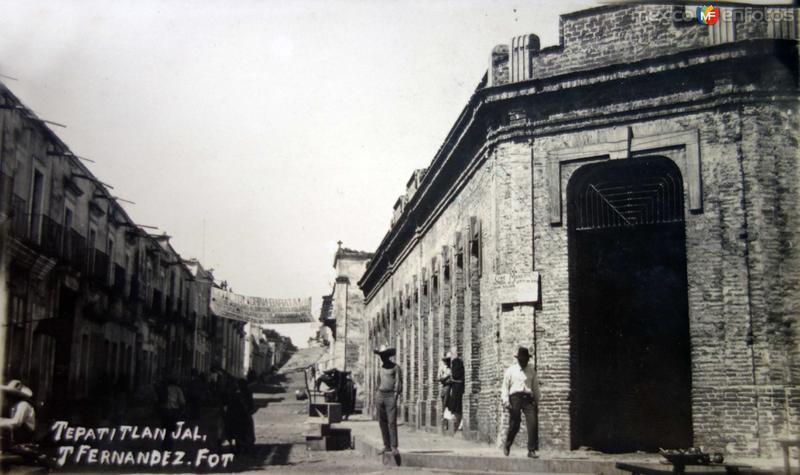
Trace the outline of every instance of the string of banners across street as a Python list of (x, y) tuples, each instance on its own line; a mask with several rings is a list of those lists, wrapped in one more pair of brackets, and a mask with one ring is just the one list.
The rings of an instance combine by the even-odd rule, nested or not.
[(211, 288), (211, 310), (217, 316), (249, 323), (264, 324), (275, 324), (308, 323), (314, 321), (311, 310), (311, 297), (305, 298), (266, 298), (241, 295), (218, 288)]

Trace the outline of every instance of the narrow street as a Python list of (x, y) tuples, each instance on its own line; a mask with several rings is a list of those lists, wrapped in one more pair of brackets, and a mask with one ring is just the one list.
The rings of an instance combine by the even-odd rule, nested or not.
[(354, 451), (318, 452), (306, 450), (304, 434), (307, 414), (307, 401), (296, 401), (294, 393), (296, 389), (304, 388), (302, 373), (293, 373), (287, 376), (282, 376), (283, 381), (279, 385), (259, 386), (254, 389), (254, 399), (258, 409), (254, 417), (256, 440), (255, 453), (235, 456), (233, 467), (233, 471), (267, 471), (271, 473), (374, 473), (382, 471), (383, 467), (379, 459), (367, 459)]
[[(256, 436), (256, 446), (253, 454), (235, 456), (232, 470), (237, 472), (264, 471), (271, 473), (382, 473), (386, 471), (420, 473), (419, 469), (391, 468), (383, 466), (379, 457), (367, 458), (353, 450), (323, 452), (306, 450), (304, 435), (308, 402), (295, 400), (295, 389), (304, 389), (302, 372), (285, 375), (279, 385), (255, 387), (254, 397), (258, 410), (254, 416)], [(421, 473), (442, 473), (440, 472), (424, 471)]]

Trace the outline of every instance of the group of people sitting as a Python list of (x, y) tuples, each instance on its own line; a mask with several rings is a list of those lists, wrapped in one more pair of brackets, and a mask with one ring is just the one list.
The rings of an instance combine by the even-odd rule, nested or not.
[(36, 442), (37, 421), (36, 404), (33, 391), (19, 380), (11, 380), (5, 384), (0, 384), (0, 399), (2, 410), (0, 417), (0, 472), (9, 471), (9, 466), (20, 465), (32, 465), (50, 468), (53, 466), (53, 460), (47, 454), (40, 450)]
[(0, 450), (5, 451), (15, 446), (29, 442), (33, 439), (36, 428), (36, 416), (32, 390), (18, 380), (12, 380), (5, 384), (0, 386), (0, 400), (2, 400), (2, 414), (0, 414)]
[[(80, 403), (76, 403), (64, 417), (74, 422), (96, 426), (119, 425), (159, 426), (171, 430), (175, 428), (178, 421), (186, 421), (188, 425), (198, 425), (207, 436), (210, 444), (220, 451), (225, 441), (233, 452), (244, 453), (251, 450), (255, 442), (253, 415), (256, 411), (252, 392), (246, 380), (234, 376), (222, 370), (216, 370), (208, 377), (194, 369), (190, 378), (169, 377), (153, 383), (141, 384), (132, 392), (123, 384), (98, 383), (85, 403), (92, 411), (83, 410)], [(12, 380), (0, 386), (0, 399), (2, 406), (0, 417), (0, 452), (10, 452), (24, 450), (26, 444), (33, 442), (37, 431), (37, 412), (32, 390), (19, 380)], [(47, 422), (39, 421), (39, 433), (47, 429)], [(171, 445), (171, 438), (166, 438), (165, 445)], [(51, 417), (62, 417), (52, 413)]]

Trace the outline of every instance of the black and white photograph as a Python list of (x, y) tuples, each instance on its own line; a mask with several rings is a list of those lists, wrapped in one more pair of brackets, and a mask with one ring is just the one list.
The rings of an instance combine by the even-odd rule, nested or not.
[(791, 0), (710, 3), (590, 0), (120, 0), (0, 0), (0, 473), (514, 474), (800, 474), (800, 8)]

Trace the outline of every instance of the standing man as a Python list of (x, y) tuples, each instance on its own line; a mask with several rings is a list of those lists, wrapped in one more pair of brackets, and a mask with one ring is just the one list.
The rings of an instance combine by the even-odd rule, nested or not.
[(460, 429), (463, 411), (463, 399), (465, 384), (465, 369), (463, 361), (458, 354), (456, 346), (452, 346), (450, 353), (451, 357), (450, 365), (451, 373), (451, 382), (449, 390), (447, 407), (454, 417), (450, 431), (452, 436)]
[(538, 458), (535, 452), (537, 444), (537, 410), (540, 399), (539, 382), (535, 369), (529, 364), (530, 356), (529, 350), (524, 347), (519, 347), (516, 357), (517, 363), (510, 366), (505, 372), (501, 388), (501, 397), (504, 408), (510, 412), (509, 423), (503, 450), (505, 456), (508, 456), (515, 437), (519, 430), (521, 419), (521, 411), (525, 415), (528, 438), (528, 458)]
[(378, 415), (384, 446), (381, 454), (390, 452), (395, 456), (399, 455), (398, 447), (397, 424), (397, 410), (398, 400), (402, 391), (402, 376), (400, 367), (393, 362), (390, 358), (396, 355), (396, 350), (384, 344), (378, 349), (373, 351), (381, 357), (382, 365), (378, 373), (377, 391), (376, 398)]

